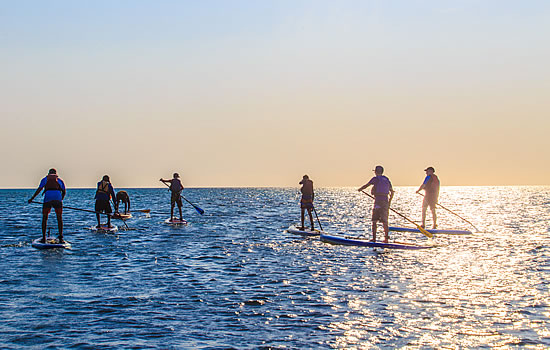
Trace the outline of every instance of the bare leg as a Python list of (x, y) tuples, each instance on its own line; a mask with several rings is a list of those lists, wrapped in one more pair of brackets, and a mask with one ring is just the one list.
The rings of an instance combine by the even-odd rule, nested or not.
[(182, 210), (181, 205), (178, 205), (179, 213), (180, 221), (183, 221), (182, 212)]
[(427, 205), (424, 205), (423, 203), (422, 210), (422, 225), (420, 225), (424, 228), (425, 227), (426, 215), (427, 209)]
[(173, 212), (175, 203), (172, 203), (171, 206), (171, 208), (170, 221), (173, 221)]
[(313, 232), (314, 228), (314, 223), (312, 214), (312, 210), (313, 209), (309, 208), (307, 209), (311, 225), (311, 229)]
[(437, 227), (437, 220), (436, 209), (434, 205), (433, 207), (431, 207), (432, 216), (433, 222), (433, 229), (436, 229)]
[(46, 231), (48, 216), (48, 214), (44, 214), (43, 212), (42, 221), (42, 242), (45, 243), (46, 241)]
[(383, 222), (383, 226), (385, 235), (385, 238), (384, 242), (387, 243), (388, 243), (389, 239), (389, 227), (388, 222)]
[(63, 226), (62, 213), (60, 212), (58, 213), (56, 212), (58, 227), (59, 236), (58, 239), (60, 243), (63, 243), (64, 239), (63, 238)]
[(305, 209), (303, 208), (301, 208), (301, 225), (300, 230), (304, 230), (304, 222), (305, 218), (304, 220)]
[(372, 232), (373, 236), (372, 241), (375, 242), (376, 242), (377, 227), (377, 223), (378, 222), (374, 221), (372, 223)]
[(101, 226), (100, 219), (100, 214), (98, 213), (96, 213), (97, 223), (98, 223), (97, 227), (99, 228)]

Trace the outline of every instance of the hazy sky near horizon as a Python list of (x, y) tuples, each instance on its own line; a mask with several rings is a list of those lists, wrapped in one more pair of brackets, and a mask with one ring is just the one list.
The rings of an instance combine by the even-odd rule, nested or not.
[(187, 186), (296, 186), (305, 172), (320, 186), (360, 186), (368, 181), (375, 165), (382, 164), (394, 185), (420, 185), (426, 166), (434, 165), (443, 185), (550, 185), (550, 1), (326, 1), (322, 0), (262, 1), (110, 1), (0, 1), (0, 111), (3, 123), (0, 133), (1, 158), (0, 187), (35, 187), (51, 166), (56, 168), (69, 187), (93, 187), (103, 174), (109, 174), (115, 187), (162, 186), (157, 179), (179, 172)]

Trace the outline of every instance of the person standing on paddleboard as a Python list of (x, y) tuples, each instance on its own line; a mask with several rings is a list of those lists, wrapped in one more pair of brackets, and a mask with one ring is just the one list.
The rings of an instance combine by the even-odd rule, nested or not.
[(180, 177), (178, 173), (173, 173), (173, 179), (167, 180), (161, 178), (160, 181), (166, 184), (170, 183), (169, 189), (171, 192), (171, 208), (170, 221), (173, 221), (173, 212), (175, 204), (177, 203), (179, 211), (180, 221), (183, 221), (182, 212), (182, 204), (181, 193), (184, 188), (179, 177)]
[(303, 231), (305, 230), (304, 223), (305, 217), (304, 219), (305, 210), (307, 210), (309, 216), (311, 227), (311, 231), (314, 231), (314, 223), (312, 213), (314, 196), (313, 181), (309, 179), (309, 175), (304, 175), (301, 181), (298, 183), (302, 185), (300, 190), (302, 194), (300, 203), (301, 209), (301, 225), (300, 230)]
[(430, 207), (432, 215), (433, 225), (433, 229), (437, 229), (437, 224), (436, 205), (437, 205), (440, 187), (440, 182), (438, 178), (435, 174), (435, 169), (431, 166), (423, 170), (427, 173), (424, 181), (416, 192), (416, 193), (420, 193), (421, 189), (425, 191), (425, 193), (422, 205), (422, 228), (425, 228), (425, 225), (427, 208)]
[(42, 238), (41, 243), (46, 243), (46, 231), (48, 216), (53, 206), (57, 219), (59, 236), (57, 241), (61, 244), (65, 243), (63, 239), (62, 202), (66, 193), (66, 188), (62, 179), (58, 177), (56, 169), (52, 168), (49, 171), (47, 176), (42, 179), (37, 189), (33, 195), (28, 201), (29, 205), (44, 188), (44, 196), (42, 214)]
[[(103, 212), (107, 214), (107, 227), (111, 229), (111, 217), (112, 209), (110, 203), (111, 198), (114, 200), (116, 197), (114, 189), (111, 183), (108, 175), (104, 175), (101, 181), (97, 183), (97, 188), (95, 196), (95, 206), (96, 216), (98, 224), (98, 229), (101, 228), (100, 215)], [(118, 211), (118, 204), (115, 204), (115, 211)]]
[(389, 209), (394, 192), (390, 179), (383, 175), (384, 169), (381, 165), (377, 165), (374, 170), (376, 176), (371, 179), (368, 183), (360, 187), (357, 191), (362, 191), (372, 185), (371, 194), (375, 197), (375, 201), (372, 213), (372, 231), (373, 237), (372, 241), (376, 242), (377, 226), (377, 222), (380, 221), (383, 225), (385, 236), (384, 242), (388, 244), (389, 238), (389, 227), (388, 223)]
[(119, 206), (119, 202), (123, 201), (122, 202), (124, 205), (124, 214), (127, 214), (130, 210), (130, 199), (128, 194), (126, 191), (120, 190), (122, 191), (118, 191), (116, 195), (116, 205), (117, 209)]

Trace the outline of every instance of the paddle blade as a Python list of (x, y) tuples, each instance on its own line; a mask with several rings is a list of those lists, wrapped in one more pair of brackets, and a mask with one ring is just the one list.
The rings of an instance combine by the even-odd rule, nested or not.
[(198, 207), (195, 205), (193, 205), (194, 209), (201, 215), (205, 214), (204, 213), (204, 210), (199, 207)]
[(417, 227), (420, 231), (422, 233), (429, 238), (432, 238), (433, 236), (434, 235), (430, 232), (426, 230), (419, 225), (417, 225)]
[(191, 202), (186, 198), (185, 197), (180, 195), (181, 198), (183, 199), (192, 206), (193, 206), (196, 211), (201, 215), (205, 214), (204, 213), (204, 210), (197, 206)]

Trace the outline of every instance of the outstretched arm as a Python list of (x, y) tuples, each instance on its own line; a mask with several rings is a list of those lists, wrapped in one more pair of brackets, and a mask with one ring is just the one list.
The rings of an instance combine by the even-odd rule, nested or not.
[(359, 192), (365, 189), (369, 186), (373, 184), (370, 183), (368, 183), (362, 186), (358, 189)]
[(44, 188), (39, 186), (36, 190), (34, 194), (32, 196), (28, 201), (29, 204), (33, 201), (36, 196), (42, 191), (42, 189)]

